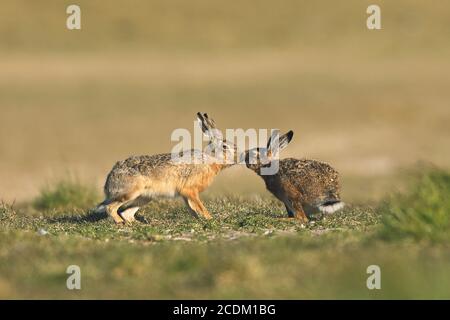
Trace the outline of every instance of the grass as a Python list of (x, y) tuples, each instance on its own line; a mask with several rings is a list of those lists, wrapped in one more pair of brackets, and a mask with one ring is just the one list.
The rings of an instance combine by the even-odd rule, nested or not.
[[(2, 277), (0, 290), (3, 298), (149, 298), (193, 298), (264, 298), (268, 299), (281, 298), (298, 299), (321, 298), (448, 298), (450, 281), (447, 270), (450, 265), (449, 248), (410, 247), (381, 244), (374, 246), (360, 246), (348, 239), (344, 241), (338, 236), (327, 236), (317, 239), (304, 236), (242, 239), (238, 241), (203, 243), (179, 243), (165, 242), (155, 245), (117, 241), (99, 242), (77, 237), (63, 236), (41, 236), (31, 233), (18, 233), (0, 234), (2, 242), (1, 259), (8, 262), (0, 266)], [(382, 272), (382, 291), (368, 291), (365, 285), (367, 265), (380, 264)], [(66, 267), (73, 264), (79, 265), (82, 273), (82, 290), (70, 291), (65, 288)]]
[(432, 169), (420, 174), (417, 178), (415, 182), (410, 188), (409, 192), (405, 194), (400, 194), (392, 197), (384, 207), (380, 210), (384, 212), (383, 219), (383, 227), (382, 234), (388, 238), (413, 238), (417, 240), (427, 240), (440, 242), (450, 240), (450, 174), (437, 169)]
[[(313, 298), (394, 299), (404, 298), (445, 299), (450, 298), (450, 257), (448, 243), (444, 237), (402, 237), (404, 230), (390, 220), (398, 218), (397, 203), (415, 195), (426, 204), (413, 206), (416, 211), (402, 221), (407, 225), (421, 217), (421, 208), (442, 210), (427, 200), (430, 196), (447, 190), (448, 173), (439, 171), (431, 171), (421, 177), (412, 191), (391, 201), (389, 207), (349, 206), (337, 214), (313, 218), (306, 226), (284, 218), (286, 214), (281, 204), (271, 197), (246, 197), (209, 198), (204, 202), (215, 218), (210, 221), (193, 219), (180, 201), (154, 201), (137, 214), (139, 222), (131, 226), (117, 227), (103, 215), (80, 209), (55, 208), (44, 212), (29, 212), (26, 207), (16, 209), (6, 204), (0, 205), (0, 297), (6, 298), (222, 298), (309, 299)], [(70, 291), (65, 288), (66, 268), (73, 264), (80, 266), (82, 273), (82, 291)], [(382, 273), (382, 289), (370, 291), (366, 287), (366, 268), (373, 264), (379, 265)], [(436, 220), (437, 231), (442, 227)], [(433, 214), (430, 219), (439, 218)]]
[(152, 202), (141, 210), (137, 215), (138, 224), (118, 229), (104, 214), (92, 213), (80, 208), (46, 210), (44, 215), (38, 212), (31, 213), (25, 212), (26, 208), (16, 210), (4, 205), (1, 215), (2, 223), (0, 230), (4, 231), (13, 230), (25, 230), (33, 232), (43, 229), (51, 236), (58, 236), (62, 235), (79, 236), (99, 241), (112, 240), (141, 241), (151, 243), (165, 241), (189, 241), (207, 242), (215, 240), (235, 240), (244, 237), (284, 235), (293, 235), (301, 233), (319, 234), (349, 231), (369, 232), (381, 217), (371, 209), (355, 207), (346, 209), (345, 213), (324, 217), (313, 217), (311, 222), (307, 225), (300, 224), (290, 219), (286, 219), (285, 209), (277, 200), (260, 198), (248, 199), (237, 197), (229, 197), (221, 199), (213, 198), (205, 202), (214, 216), (213, 220), (194, 219), (189, 213), (181, 201), (160, 200)]
[(93, 206), (100, 198), (94, 188), (85, 185), (80, 182), (73, 179), (67, 179), (60, 181), (53, 186), (48, 186), (42, 189), (38, 197), (33, 202), (33, 207), (38, 210), (63, 209), (80, 208), (87, 209)]

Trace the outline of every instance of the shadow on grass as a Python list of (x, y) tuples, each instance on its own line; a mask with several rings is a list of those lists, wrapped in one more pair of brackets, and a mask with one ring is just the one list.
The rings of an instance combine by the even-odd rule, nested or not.
[(107, 219), (108, 215), (107, 214), (103, 212), (99, 213), (91, 211), (84, 215), (82, 215), (62, 216), (56, 217), (50, 217), (46, 220), (50, 223), (72, 223), (74, 224), (90, 222), (96, 222)]
[[(46, 220), (47, 222), (52, 224), (61, 223), (77, 224), (88, 223), (93, 223), (108, 219), (109, 217), (106, 212), (99, 212), (89, 211), (85, 214), (62, 215), (47, 217)], [(281, 214), (274, 216), (263, 216), (265, 218), (279, 222), (294, 222), (299, 221), (292, 217), (288, 217), (287, 215)], [(257, 219), (254, 214), (245, 214), (236, 216), (230, 215), (232, 216), (226, 217), (232, 220), (237, 219), (245, 220), (250, 219)], [(145, 225), (151, 224), (144, 214), (136, 214), (135, 218), (137, 222)], [(314, 222), (319, 221), (323, 219), (324, 215), (320, 214), (316, 214), (308, 216), (309, 220)], [(193, 221), (204, 221), (199, 217), (190, 216)], [(217, 215), (216, 220), (218, 220), (221, 218)], [(112, 225), (114, 223), (111, 221)]]
[[(77, 215), (53, 217), (46, 218), (48, 222), (53, 224), (58, 223), (68, 223), (72, 224), (87, 223), (93, 223), (108, 219), (109, 217), (107, 213), (103, 212), (97, 213), (99, 212), (90, 211), (84, 215)], [(144, 217), (140, 215), (135, 216), (136, 221), (145, 224), (150, 224)], [(112, 219), (110, 224), (113, 224)]]

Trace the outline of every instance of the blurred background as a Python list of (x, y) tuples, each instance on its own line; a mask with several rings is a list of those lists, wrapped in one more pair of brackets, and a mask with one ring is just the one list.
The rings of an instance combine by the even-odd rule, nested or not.
[[(176, 127), (192, 130), (196, 111), (205, 111), (215, 118), (219, 128), (278, 128), (283, 131), (295, 130), (295, 137), (282, 156), (314, 158), (329, 162), (341, 172), (344, 198), (353, 202), (374, 200), (399, 187), (403, 172), (422, 160), (448, 169), (450, 165), (450, 2), (419, 0), (374, 1), (348, 0), (344, 2), (288, 0), (277, 1), (251, 0), (228, 2), (209, 0), (49, 1), (15, 0), (0, 2), (0, 199), (7, 201), (26, 201), (34, 197), (45, 184), (72, 174), (101, 190), (106, 175), (115, 162), (131, 155), (169, 152), (174, 145), (169, 136)], [(264, 193), (263, 181), (243, 167), (235, 167), (222, 173), (207, 193)], [(382, 31), (366, 29), (367, 7), (375, 3), (381, 7)], [(82, 30), (68, 30), (66, 9), (71, 3), (81, 6)]]

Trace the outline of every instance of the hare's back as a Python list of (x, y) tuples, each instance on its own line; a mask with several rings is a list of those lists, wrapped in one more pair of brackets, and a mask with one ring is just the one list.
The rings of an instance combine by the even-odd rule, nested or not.
[(118, 161), (113, 167), (107, 177), (104, 188), (105, 194), (109, 197), (113, 197), (127, 193), (145, 183), (148, 178), (168, 178), (169, 173), (175, 169), (175, 165), (171, 161), (171, 154), (159, 154), (157, 155), (153, 155), (133, 156), (121, 161)]
[(281, 178), (298, 188), (303, 190), (308, 189), (314, 189), (309, 191), (314, 192), (332, 191), (337, 192), (339, 188), (339, 175), (337, 171), (327, 163), (315, 160), (287, 158), (287, 159), (280, 160), (280, 166), (279, 173)]
[(107, 198), (115, 198), (140, 190), (144, 190), (150, 194), (162, 194), (173, 195), (184, 187), (197, 187), (197, 185), (209, 185), (213, 177), (216, 173), (213, 166), (203, 162), (205, 155), (198, 151), (193, 150), (191, 157), (179, 158), (174, 154), (167, 153), (154, 155), (134, 156), (128, 158), (115, 164), (107, 177), (104, 189)]
[(337, 172), (330, 164), (318, 160), (308, 159), (285, 158), (285, 159), (280, 160), (280, 172), (291, 173), (297, 173), (303, 175), (313, 172), (323, 174), (337, 174)]
[(132, 156), (124, 160), (117, 162), (114, 166), (111, 172), (119, 172), (123, 174), (134, 175), (148, 175), (166, 168), (175, 166), (174, 165), (171, 160), (171, 154), (165, 153), (167, 154), (148, 155), (136, 156)]

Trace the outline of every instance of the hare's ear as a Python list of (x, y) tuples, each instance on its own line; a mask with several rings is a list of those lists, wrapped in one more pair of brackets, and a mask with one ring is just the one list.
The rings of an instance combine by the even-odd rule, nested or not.
[(221, 133), (216, 129), (216, 126), (214, 120), (210, 118), (209, 117), (206, 113), (202, 113), (198, 112), (197, 115), (197, 120), (200, 127), (201, 128), (203, 133), (208, 137), (210, 141), (214, 141), (216, 139), (222, 139)]
[(280, 137), (279, 147), (281, 151), (283, 149), (289, 144), (293, 137), (294, 133), (291, 129), (290, 131)]
[(272, 135), (267, 144), (267, 149), (271, 154), (277, 153), (287, 147), (287, 146), (292, 139), (294, 132), (291, 130), (285, 134), (281, 136), (279, 136), (279, 132), (275, 130), (272, 134)]
[(221, 149), (226, 152), (234, 152), (235, 146), (233, 142), (230, 142), (224, 139), (222, 132), (218, 129), (216, 127), (215, 121), (209, 117), (207, 113), (203, 113), (197, 112), (197, 120), (201, 128), (204, 135), (208, 137), (209, 141), (212, 145)]
[(199, 122), (200, 127), (201, 127), (203, 132), (206, 133), (206, 131), (211, 131), (211, 130), (216, 128), (215, 121), (208, 116), (207, 113), (203, 113), (199, 112), (197, 114), (197, 119)]

